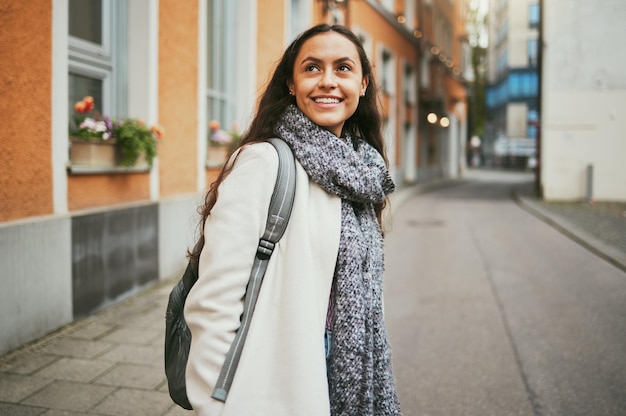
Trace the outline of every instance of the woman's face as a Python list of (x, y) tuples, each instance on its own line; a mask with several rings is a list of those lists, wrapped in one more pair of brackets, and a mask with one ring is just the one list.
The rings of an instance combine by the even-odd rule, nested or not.
[(291, 92), (295, 96), (297, 107), (313, 122), (339, 136), (346, 120), (353, 115), (357, 108), (360, 96), (364, 94), (369, 81), (368, 77), (363, 77), (360, 59), (355, 45), (348, 39), (342, 35), (335, 32), (327, 32), (313, 37), (304, 42), (296, 58), (294, 65), (292, 80), (288, 81), (288, 86)]

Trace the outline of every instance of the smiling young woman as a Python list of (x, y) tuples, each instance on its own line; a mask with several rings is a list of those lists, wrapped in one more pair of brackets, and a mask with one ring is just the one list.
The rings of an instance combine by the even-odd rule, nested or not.
[(369, 75), (364, 77), (358, 52), (354, 44), (344, 36), (334, 32), (329, 32), (309, 39), (303, 44), (297, 56), (292, 78), (288, 83), (290, 94), (295, 96), (297, 107), (312, 121), (318, 125), (327, 129), (337, 136), (341, 135), (344, 122), (356, 111), (361, 96), (365, 93), (369, 80)]
[[(190, 257), (199, 258), (199, 279), (190, 292), (185, 305), (185, 318), (193, 335), (186, 376), (188, 398), (198, 414), (228, 416), (253, 415), (327, 416), (331, 415), (386, 416), (400, 415), (382, 309), (383, 268), (383, 241), (380, 218), (386, 199), (395, 187), (388, 173), (381, 130), (382, 120), (371, 65), (357, 37), (344, 26), (317, 25), (303, 33), (286, 49), (260, 101), (256, 114), (238, 149), (212, 185), (202, 206), (201, 237)], [(277, 173), (278, 157), (267, 139), (278, 136), (290, 146), (296, 159), (296, 193), (290, 221), (270, 260), (231, 389), (224, 403), (210, 397), (228, 349), (239, 326), (250, 266), (267, 219), (267, 211)]]

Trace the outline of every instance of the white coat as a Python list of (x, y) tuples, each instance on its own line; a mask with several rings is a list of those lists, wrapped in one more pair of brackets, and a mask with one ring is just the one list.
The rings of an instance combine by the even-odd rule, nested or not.
[(310, 180), (300, 164), (296, 163), (297, 181), (294, 205), (287, 229), (271, 257), (256, 306), (247, 338), (228, 398), (225, 403), (210, 398), (223, 362), (240, 322), (245, 291), (258, 242), (264, 231), (270, 199), (277, 174), (278, 157), (274, 147), (266, 142), (244, 147), (233, 169), (219, 187), (218, 199), (205, 224), (205, 245), (200, 257), (198, 281), (190, 292), (185, 304), (185, 317), (192, 333), (192, 341), (186, 376), (187, 394), (197, 414), (204, 416), (326, 416), (330, 413), (325, 360), (324, 333), (329, 297), (338, 250), (341, 221), (341, 202), (338, 197), (327, 193)]

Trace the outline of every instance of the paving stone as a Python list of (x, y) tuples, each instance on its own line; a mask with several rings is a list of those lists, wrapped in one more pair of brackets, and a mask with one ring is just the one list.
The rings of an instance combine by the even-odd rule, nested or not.
[(74, 358), (64, 358), (36, 373), (40, 377), (54, 378), (60, 380), (88, 382), (101, 375), (114, 366), (114, 363)]
[(174, 406), (174, 407), (167, 412), (164, 416), (189, 416), (195, 414), (193, 413), (195, 412), (186, 410), (181, 407), (177, 405)]
[(81, 358), (92, 358), (103, 353), (112, 348), (115, 344), (103, 341), (93, 341), (81, 339), (76, 339), (68, 337), (62, 337), (55, 342), (43, 348), (42, 351), (51, 354), (55, 354), (61, 356)]
[(148, 344), (161, 334), (159, 331), (152, 329), (120, 328), (101, 339), (104, 341), (125, 344)]
[(72, 338), (78, 338), (90, 340), (94, 340), (99, 338), (114, 330), (115, 325), (100, 323), (96, 322), (93, 322), (70, 333)]
[(47, 385), (53, 382), (52, 378), (36, 377), (28, 377), (23, 375), (4, 373), (0, 373), (0, 401), (7, 402), (17, 403)]
[(163, 348), (164, 346), (165, 334), (165, 330), (164, 328), (156, 331), (157, 333), (154, 338), (149, 341), (149, 345), (158, 347)]
[(157, 316), (153, 317), (149, 320), (145, 322), (144, 327), (159, 330), (164, 330), (165, 326), (165, 320), (164, 316)]
[(115, 387), (100, 385), (92, 385), (63, 381), (56, 381), (24, 401), (25, 404), (40, 406), (48, 408), (84, 412), (88, 410), (101, 401), (115, 390)]
[(168, 394), (152, 391), (141, 390), (122, 388), (114, 392), (94, 408), (91, 412), (115, 416), (150, 416), (161, 415), (168, 411), (174, 405)]
[(43, 415), (46, 409), (44, 408), (28, 406), (6, 403), (0, 403), (0, 415), (13, 416), (38, 416)]
[(133, 326), (143, 328), (160, 329), (165, 327), (165, 312), (166, 308), (165, 306), (161, 309), (153, 309), (145, 311), (142, 315), (136, 316), (131, 319), (124, 321), (124, 326)]
[(67, 411), (63, 410), (51, 409), (41, 415), (42, 416), (94, 416), (98, 414), (93, 413), (83, 412), (79, 412)]
[(167, 381), (167, 379), (166, 378), (158, 388), (158, 389), (156, 390), (165, 392), (169, 394), (168, 386)]
[(36, 353), (26, 353), (21, 355), (20, 355), (14, 360), (3, 367), (2, 371), (10, 373), (21, 374), (23, 375), (32, 374), (55, 361), (59, 360), (59, 356)]
[(149, 365), (158, 366), (163, 369), (163, 347), (161, 344), (159, 347), (153, 346), (131, 345), (119, 345), (98, 358), (99, 360), (123, 363), (127, 363)]
[(165, 378), (164, 372), (161, 368), (145, 366), (141, 366), (132, 364), (120, 364), (112, 370), (93, 382), (100, 384), (139, 388), (153, 390), (157, 388), (162, 383)]

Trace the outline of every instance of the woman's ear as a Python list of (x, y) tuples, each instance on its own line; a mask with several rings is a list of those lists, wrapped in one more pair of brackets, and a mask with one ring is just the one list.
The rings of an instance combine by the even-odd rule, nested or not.
[(367, 88), (369, 84), (369, 76), (365, 76), (362, 81), (361, 86), (360, 96), (364, 96)]
[(288, 79), (286, 82), (286, 84), (289, 90), (289, 94), (292, 95), (294, 95), (294, 84), (292, 79)]

